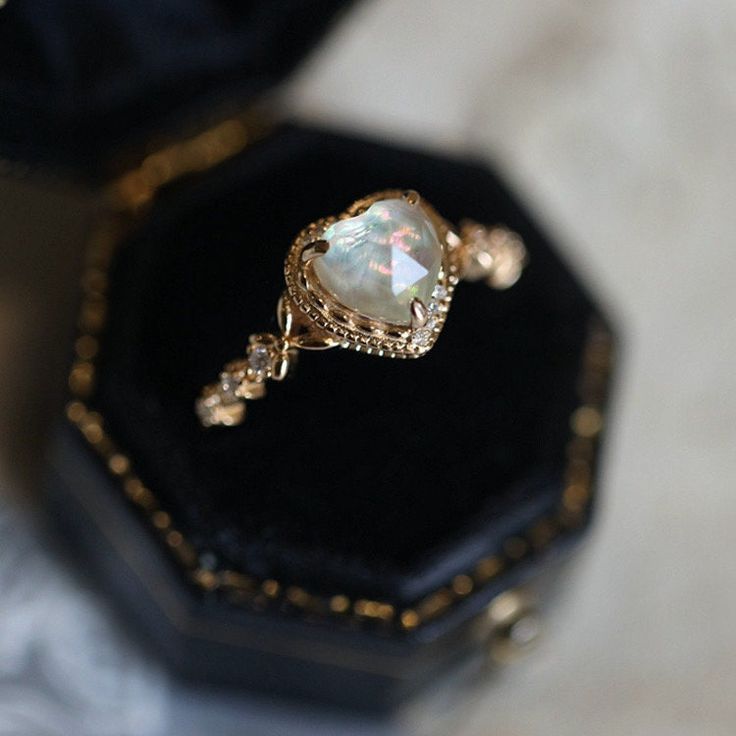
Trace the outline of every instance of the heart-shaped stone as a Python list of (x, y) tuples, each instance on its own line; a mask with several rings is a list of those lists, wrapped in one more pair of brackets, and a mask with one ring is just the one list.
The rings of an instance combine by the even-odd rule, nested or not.
[(410, 305), (415, 297), (428, 306), (442, 265), (442, 248), (434, 226), (420, 205), (396, 198), (376, 201), (362, 214), (352, 218), (337, 221), (327, 228), (322, 238), (330, 244), (327, 252), (313, 260), (313, 269), (322, 287), (343, 305), (369, 318), (401, 325), (409, 325), (411, 320)]

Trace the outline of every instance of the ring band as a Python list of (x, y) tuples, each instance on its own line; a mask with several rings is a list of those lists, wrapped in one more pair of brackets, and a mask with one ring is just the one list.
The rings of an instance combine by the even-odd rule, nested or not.
[(245, 356), (226, 364), (217, 382), (204, 387), (194, 406), (202, 426), (234, 426), (244, 421), (247, 401), (265, 397), (267, 380), (281, 381), (293, 370), (298, 350), (321, 350), (338, 347), (390, 358), (416, 358), (425, 355), (434, 345), (444, 325), (459, 280), (483, 280), (494, 289), (505, 289), (517, 282), (529, 257), (520, 235), (501, 225), (487, 227), (467, 220), (461, 223), (459, 234), (416, 191), (390, 189), (357, 200), (340, 215), (319, 219), (301, 231), (288, 251), (284, 271), (286, 288), (276, 306), (280, 334), (256, 333), (249, 337)]

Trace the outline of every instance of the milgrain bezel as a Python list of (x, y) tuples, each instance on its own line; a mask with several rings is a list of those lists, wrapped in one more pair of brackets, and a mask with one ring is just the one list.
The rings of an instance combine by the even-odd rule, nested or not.
[[(344, 348), (388, 358), (418, 358), (430, 351), (443, 329), (459, 277), (457, 250), (460, 241), (446, 220), (415, 192), (397, 189), (387, 189), (357, 200), (339, 215), (319, 219), (302, 230), (292, 244), (287, 255), (284, 269), (286, 289), (279, 311), (281, 324), (291, 344), (303, 349), (325, 349), (338, 346)], [(406, 324), (398, 324), (374, 319), (342, 304), (320, 284), (312, 266), (314, 258), (306, 257), (308, 250), (322, 241), (325, 231), (336, 221), (359, 216), (377, 201), (402, 197), (423, 211), (434, 227), (442, 249), (442, 263), (432, 302), (427, 305), (427, 322), (413, 320), (408, 312)]]

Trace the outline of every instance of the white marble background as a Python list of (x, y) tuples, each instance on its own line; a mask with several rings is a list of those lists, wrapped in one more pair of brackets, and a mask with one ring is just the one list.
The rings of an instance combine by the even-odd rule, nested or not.
[[(572, 592), (537, 653), (473, 696), (459, 714), (395, 726), (404, 733), (450, 733), (457, 736), (732, 736), (736, 731), (736, 204), (736, 6), (729, 0), (374, 0), (354, 9), (296, 80), (286, 98), (305, 117), (446, 149), (475, 151), (494, 159), (561, 244), (573, 265), (594, 285), (624, 326), (626, 343), (604, 479), (605, 503)], [(104, 606), (55, 562), (13, 512), (3, 510), (0, 521), (0, 735), (150, 736), (185, 734), (379, 733), (372, 725), (273, 711), (267, 704), (179, 690), (109, 623)]]

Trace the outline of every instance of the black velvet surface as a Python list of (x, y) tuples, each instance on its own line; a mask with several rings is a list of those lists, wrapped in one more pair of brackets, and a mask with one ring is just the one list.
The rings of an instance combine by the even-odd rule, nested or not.
[(347, 0), (133, 0), (75, 0), (71, 2), (11, 1), (0, 13), (0, 147), (5, 155), (19, 157), (29, 161), (97, 170), (126, 147), (145, 142), (155, 134), (171, 133), (193, 118), (204, 118), (226, 105), (242, 105), (274, 87), (320, 39), (335, 14), (348, 4)]
[[(399, 600), (428, 566), (459, 567), (473, 563), (462, 556), (467, 534), (487, 531), (489, 546), (498, 542), (489, 530), (512, 525), (516, 508), (560, 481), (586, 326), (594, 307), (522, 210), (486, 168), (310, 129), (287, 127), (216, 170), (164, 193), (156, 208), (124, 246), (113, 269), (108, 329), (103, 340), (98, 390), (93, 402), (139, 472), (200, 550), (211, 552), (220, 563), (318, 590)], [(532, 258), (522, 280), (508, 292), (496, 292), (481, 284), (460, 284), (443, 335), (427, 357), (411, 361), (380, 359), (337, 349), (320, 353), (302, 352), (294, 379), (270, 386), (267, 398), (249, 404), (247, 423), (238, 428), (201, 430), (192, 410), (200, 386), (215, 379), (224, 362), (243, 353), (248, 333), (275, 328), (274, 307), (283, 288), (283, 257), (297, 231), (317, 217), (340, 211), (355, 198), (386, 187), (414, 187), (454, 223), (467, 216), (487, 223), (503, 222), (523, 234)]]

